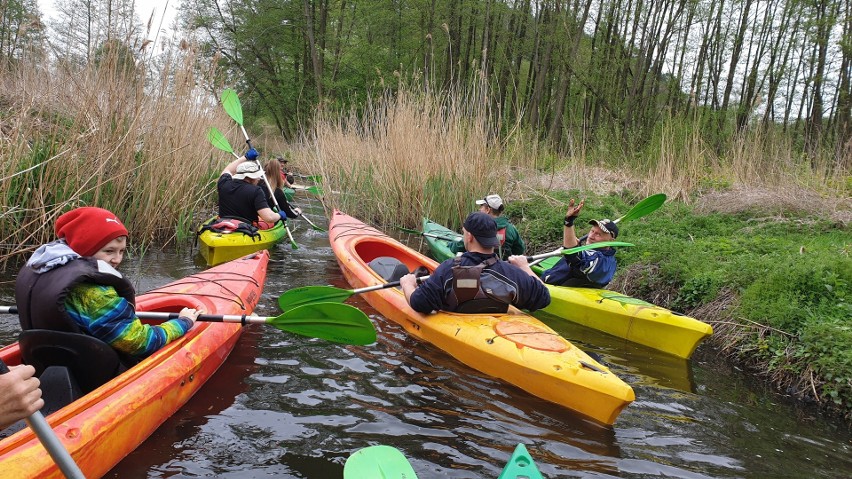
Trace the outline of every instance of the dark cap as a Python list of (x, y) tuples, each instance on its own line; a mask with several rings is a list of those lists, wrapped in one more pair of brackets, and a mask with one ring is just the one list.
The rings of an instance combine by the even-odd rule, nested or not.
[(467, 217), (463, 225), (465, 230), (472, 234), (479, 244), (485, 247), (490, 247), (494, 248), (498, 247), (500, 243), (497, 237), (497, 226), (494, 218), (487, 214), (479, 212), (474, 212)]
[(616, 223), (609, 219), (604, 219), (600, 220), (590, 220), (588, 224), (597, 226), (604, 232), (612, 235), (613, 239), (617, 238), (619, 232), (618, 227)]

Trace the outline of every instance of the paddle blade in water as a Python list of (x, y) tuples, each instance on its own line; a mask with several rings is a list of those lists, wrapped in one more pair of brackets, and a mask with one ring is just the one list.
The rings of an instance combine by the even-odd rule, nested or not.
[(306, 286), (285, 291), (277, 300), (282, 311), (287, 311), (300, 306), (313, 303), (324, 302), (334, 302), (341, 303), (345, 301), (355, 293), (351, 290), (346, 290), (330, 286)]
[(208, 131), (207, 137), (211, 144), (218, 149), (233, 154), (233, 150), (229, 142), (219, 130), (212, 126)]
[(344, 467), (344, 479), (418, 479), (410, 463), (400, 451), (394, 447), (383, 445), (376, 445), (361, 449), (350, 456), (346, 461)]
[(615, 222), (637, 219), (644, 216), (660, 208), (665, 202), (667, 198), (664, 193), (659, 193), (648, 197), (638, 203), (626, 214)]
[(221, 100), (223, 107), (228, 115), (237, 123), (242, 126), (243, 124), (243, 115), (240, 101), (235, 91), (231, 89), (225, 89), (221, 95)]
[(309, 337), (319, 338), (338, 343), (357, 345), (367, 345), (376, 342), (376, 331), (368, 317), (360, 310), (349, 305), (338, 303), (313, 303), (294, 308), (275, 318), (270, 318), (267, 322), (281, 330)]

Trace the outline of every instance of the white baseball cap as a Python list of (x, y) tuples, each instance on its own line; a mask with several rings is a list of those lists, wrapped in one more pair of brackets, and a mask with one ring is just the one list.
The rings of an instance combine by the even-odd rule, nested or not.
[(499, 195), (493, 194), (485, 197), (484, 199), (475, 201), (477, 205), (486, 205), (492, 209), (498, 211), (502, 211), (504, 206), (502, 198)]
[(247, 178), (258, 179), (262, 177), (263, 173), (258, 163), (254, 161), (245, 161), (237, 166), (236, 173), (233, 177), (235, 179), (242, 179)]

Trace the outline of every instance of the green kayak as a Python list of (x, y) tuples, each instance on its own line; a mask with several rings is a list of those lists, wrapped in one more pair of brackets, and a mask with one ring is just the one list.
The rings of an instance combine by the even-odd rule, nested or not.
[(535, 464), (533, 459), (523, 444), (519, 443), (516, 447), (509, 461), (504, 468), (497, 479), (543, 479), (542, 475)]
[(393, 447), (384, 445), (375, 445), (358, 450), (347, 459), (344, 466), (344, 479), (418, 479), (411, 465), (401, 451)]

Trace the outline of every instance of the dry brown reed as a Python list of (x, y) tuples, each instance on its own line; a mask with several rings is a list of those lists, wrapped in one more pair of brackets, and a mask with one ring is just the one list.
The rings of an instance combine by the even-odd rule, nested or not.
[(229, 158), (206, 142), (206, 129), (214, 125), (222, 129), (229, 121), (215, 104), (215, 97), (199, 90), (191, 53), (186, 52), (162, 60), (158, 74), (150, 71), (147, 64), (140, 63), (130, 70), (120, 68), (120, 54), (109, 55), (96, 64), (79, 67), (64, 62), (27, 64), (28, 68), (0, 70), (0, 153), (4, 159), (0, 167), (0, 263), (54, 238), (52, 228), (55, 218), (74, 207), (89, 205), (110, 209), (123, 219), (131, 232), (131, 245), (146, 245), (155, 240), (164, 244), (185, 235), (201, 220), (191, 214), (215, 192), (214, 178)]
[(297, 155), (302, 170), (323, 176), (328, 185), (325, 203), (329, 208), (338, 208), (380, 225), (418, 226), (423, 215), (457, 228), (461, 219), (474, 208), (473, 200), (493, 191), (511, 200), (544, 200), (559, 209), (564, 206), (546, 193), (553, 190), (577, 190), (601, 195), (627, 190), (641, 196), (662, 192), (671, 198), (689, 202), (719, 191), (738, 192), (748, 190), (772, 191), (778, 198), (807, 189), (813, 197), (835, 199), (819, 206), (837, 211), (840, 219), (849, 209), (849, 172), (836, 170), (838, 162), (820, 158), (807, 160), (797, 156), (789, 135), (779, 130), (766, 131), (757, 126), (745, 130), (722, 149), (713, 145), (701, 134), (700, 124), (670, 117), (637, 155), (613, 154), (612, 145), (599, 145), (593, 152), (581, 137), (568, 148), (572, 156), (560, 155), (536, 140), (534, 133), (517, 127), (502, 129), (509, 132), (499, 136), (482, 91), (423, 92), (410, 84), (394, 95), (375, 97), (359, 110), (353, 109), (344, 116), (318, 113), (311, 130), (304, 134)]
[(487, 108), (475, 91), (468, 94), (423, 92), (414, 87), (405, 87), (392, 96), (386, 95), (368, 101), (362, 111), (353, 110), (341, 118), (321, 114), (302, 142), (310, 147), (301, 151), (300, 167), (325, 178), (326, 207), (340, 209), (363, 220), (386, 227), (397, 225), (418, 226), (423, 216), (456, 227), (466, 214), (476, 208), (474, 201), (490, 193), (506, 194), (512, 167), (530, 167), (530, 157), (512, 157), (502, 147), (489, 119)]

